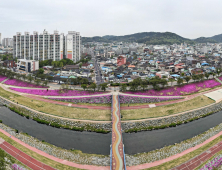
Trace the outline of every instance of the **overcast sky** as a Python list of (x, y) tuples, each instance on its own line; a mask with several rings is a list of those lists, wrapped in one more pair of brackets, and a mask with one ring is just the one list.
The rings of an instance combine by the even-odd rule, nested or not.
[(15, 32), (23, 32), (28, 31), (31, 33), (35, 31), (41, 32), (45, 29), (52, 33), (56, 29), (60, 32), (67, 34), (68, 31), (76, 31), (80, 32), (81, 36), (87, 36), (120, 35), (124, 35), (141, 32), (148, 32), (152, 31), (157, 32), (173, 32), (187, 38), (196, 38), (202, 36), (208, 37), (213, 35), (222, 34), (222, 0), (0, 0), (0, 33), (2, 33), (2, 37), (11, 37), (17, 33)]

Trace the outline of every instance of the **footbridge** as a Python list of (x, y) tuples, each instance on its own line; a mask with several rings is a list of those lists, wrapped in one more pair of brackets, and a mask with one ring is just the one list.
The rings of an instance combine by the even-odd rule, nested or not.
[(110, 152), (110, 170), (126, 170), (125, 156), (124, 149), (122, 134), (121, 123), (120, 106), (118, 93), (113, 93), (112, 98), (112, 142)]

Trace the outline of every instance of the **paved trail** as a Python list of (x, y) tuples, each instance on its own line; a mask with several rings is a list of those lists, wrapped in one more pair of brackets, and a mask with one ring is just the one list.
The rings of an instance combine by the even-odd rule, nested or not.
[(113, 100), (112, 105), (113, 103), (112, 118), (112, 170), (124, 170), (124, 155), (123, 151), (122, 134), (121, 129), (120, 112), (119, 103), (118, 99), (118, 95), (113, 95)]
[(5, 141), (1, 138), (0, 139), (0, 148), (2, 149), (13, 157), (16, 158), (16, 159), (30, 168), (34, 170), (55, 170), (55, 169), (38, 161), (35, 159), (24, 153), (7, 142)]

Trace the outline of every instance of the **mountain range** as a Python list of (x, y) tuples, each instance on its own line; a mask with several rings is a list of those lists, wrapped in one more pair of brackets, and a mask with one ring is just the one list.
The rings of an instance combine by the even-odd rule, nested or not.
[(96, 41), (97, 42), (111, 43), (112, 42), (133, 42), (144, 43), (148, 45), (156, 45), (167, 44), (169, 45), (177, 43), (176, 44), (184, 43), (185, 42), (189, 44), (202, 43), (208, 43), (206, 42), (213, 43), (221, 43), (222, 41), (222, 34), (217, 35), (210, 37), (200, 37), (196, 39), (191, 39), (185, 38), (174, 33), (168, 32), (141, 32), (143, 33), (138, 33), (127, 35), (121, 36), (107, 35), (100, 37), (101, 36), (89, 37), (82, 37), (82, 41), (83, 43)]

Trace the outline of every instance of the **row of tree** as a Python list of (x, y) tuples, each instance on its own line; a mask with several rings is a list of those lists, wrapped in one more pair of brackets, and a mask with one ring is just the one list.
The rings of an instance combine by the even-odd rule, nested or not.
[(86, 63), (91, 60), (91, 57), (86, 57), (88, 58), (83, 58), (79, 61), (75, 63), (73, 62), (74, 61), (66, 58), (58, 61), (53, 61), (52, 59), (41, 61), (39, 63), (39, 67), (42, 68), (44, 66), (48, 66), (59, 67), (61, 68), (66, 65), (74, 65), (80, 63)]
[(41, 77), (42, 76), (46, 76), (43, 74), (37, 74), (32, 76), (30, 73), (27, 77), (25, 74), (19, 74), (6, 69), (0, 68), (0, 75), (2, 75), (8, 77), (10, 79), (17, 78), (15, 79), (26, 81), (27, 79), (29, 83), (32, 83), (33, 79), (36, 85), (40, 85), (47, 86), (49, 78), (50, 79), (52, 80), (52, 77), (50, 76), (47, 77), (47, 80), (43, 79), (46, 81), (40, 81), (42, 80)]
[[(170, 82), (172, 87), (173, 82), (175, 82), (176, 81), (179, 86), (183, 84), (185, 80), (187, 84), (188, 84), (191, 79), (195, 81), (193, 82), (202, 81), (203, 81), (206, 76), (206, 79), (210, 79), (209, 78), (211, 74), (213, 77), (213, 78), (217, 75), (214, 73), (206, 73), (204, 74), (200, 74), (189, 76), (185, 76), (182, 74), (181, 77), (177, 78), (176, 80), (173, 78), (169, 78), (168, 80), (163, 78), (162, 79), (157, 76), (153, 78), (147, 79), (142, 80), (141, 78), (134, 79), (133, 81), (129, 83), (121, 84), (120, 89), (122, 91), (126, 91), (128, 86), (129, 86), (129, 90), (134, 91), (142, 89), (142, 90), (146, 90), (148, 87), (148, 85), (152, 85), (155, 90), (160, 90), (160, 88), (164, 88), (164, 87), (169, 84), (167, 83)], [(221, 71), (217, 70), (218, 77), (220, 75)], [(161, 85), (162, 87), (159, 86)], [(183, 75), (183, 78), (182, 76)]]

